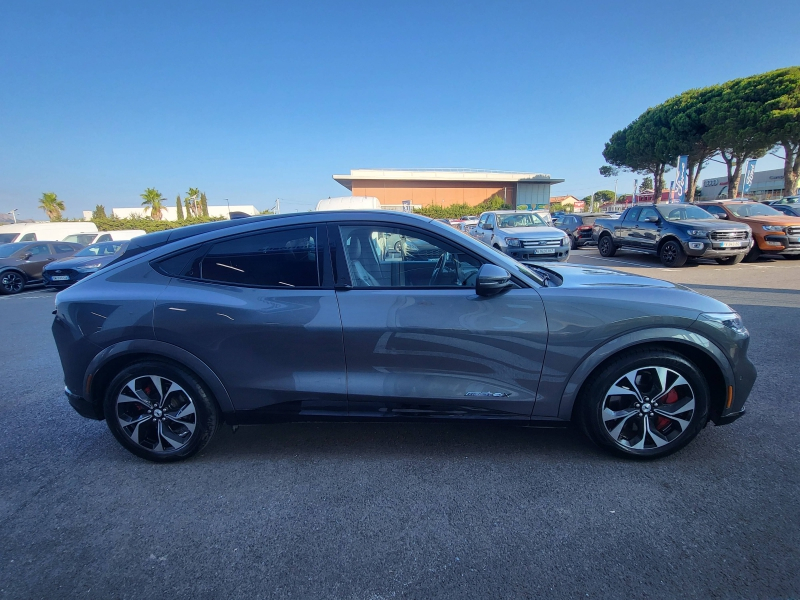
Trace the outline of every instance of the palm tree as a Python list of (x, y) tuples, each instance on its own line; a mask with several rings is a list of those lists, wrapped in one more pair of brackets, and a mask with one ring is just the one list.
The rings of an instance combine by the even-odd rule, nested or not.
[(51, 221), (56, 221), (61, 220), (62, 213), (65, 209), (65, 205), (63, 201), (59, 200), (56, 193), (52, 192), (45, 192), (39, 200), (39, 206), (47, 215)]
[(199, 216), (203, 213), (200, 207), (200, 192), (199, 188), (189, 188), (185, 195), (189, 199), (192, 204), (194, 216)]
[(157, 189), (153, 188), (148, 188), (140, 196), (143, 200), (142, 205), (150, 207), (151, 217), (155, 220), (161, 220), (162, 212), (164, 208), (163, 203), (165, 199)]

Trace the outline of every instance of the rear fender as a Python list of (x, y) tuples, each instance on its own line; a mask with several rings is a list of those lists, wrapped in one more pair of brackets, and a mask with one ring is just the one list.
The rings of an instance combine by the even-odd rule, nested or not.
[(90, 363), (85, 373), (83, 385), (86, 398), (90, 398), (101, 404), (103, 398), (94, 398), (91, 385), (95, 375), (111, 362), (128, 355), (141, 355), (150, 358), (164, 358), (179, 363), (196, 374), (208, 387), (216, 399), (222, 412), (227, 416), (234, 413), (233, 404), (225, 387), (219, 378), (210, 367), (194, 355), (177, 346), (160, 341), (139, 339), (120, 342), (106, 348), (98, 354)]

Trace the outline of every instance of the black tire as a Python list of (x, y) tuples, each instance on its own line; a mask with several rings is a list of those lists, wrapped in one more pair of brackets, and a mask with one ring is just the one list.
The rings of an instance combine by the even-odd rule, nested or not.
[[(221, 421), (221, 414), (216, 402), (208, 390), (193, 374), (181, 367), (158, 360), (146, 360), (128, 365), (114, 377), (107, 389), (103, 406), (108, 427), (121, 445), (137, 456), (155, 462), (173, 462), (189, 458), (203, 449), (210, 441)], [(162, 427), (173, 427), (175, 420), (167, 421), (169, 412), (165, 406), (160, 420), (148, 415), (147, 405), (137, 403), (134, 396), (124, 404), (118, 404), (118, 398), (124, 395), (123, 390), (130, 381), (142, 382), (153, 381), (147, 376), (155, 376), (165, 378), (181, 387), (194, 409), (194, 421), (186, 424), (193, 426), (181, 448), (166, 448), (170, 439), (177, 439), (175, 431), (169, 430), (170, 437), (161, 436)], [(151, 444), (157, 443), (162, 449), (146, 447), (148, 439), (143, 440), (143, 445), (134, 441), (129, 427), (124, 431), (117, 412), (123, 413), (123, 407), (137, 406), (138, 414), (145, 419), (140, 425)], [(162, 400), (162, 405), (168, 403), (180, 405), (183, 398), (180, 392), (173, 393), (167, 388)], [(150, 399), (159, 395), (148, 393), (152, 388), (144, 387)], [(184, 425), (177, 425), (183, 434), (188, 430)], [(158, 420), (164, 421), (160, 426)]]
[(577, 250), (579, 246), (576, 238), (574, 235), (570, 235), (571, 243), (571, 250)]
[(757, 244), (754, 244), (751, 250), (745, 255), (744, 262), (756, 262), (763, 252), (758, 248)]
[(745, 258), (745, 254), (738, 254), (740, 255), (729, 256), (731, 257), (717, 258), (715, 259), (718, 264), (723, 265), (735, 265), (741, 263), (744, 258)]
[(670, 268), (675, 268), (682, 267), (687, 262), (688, 258), (681, 245), (681, 244), (674, 240), (669, 240), (664, 243), (659, 251), (659, 257), (663, 265)]
[(601, 256), (606, 257), (613, 257), (616, 253), (617, 249), (610, 234), (604, 234), (599, 238), (598, 245), (598, 250)]
[[(624, 352), (589, 378), (583, 386), (576, 415), (589, 438), (604, 449), (620, 456), (638, 459), (653, 459), (663, 457), (678, 451), (692, 441), (708, 421), (710, 394), (707, 381), (698, 367), (684, 356), (666, 348), (650, 348)], [(632, 441), (637, 441), (635, 427), (642, 429), (660, 427), (674, 437), (659, 447), (655, 442), (655, 436), (649, 431), (643, 438), (650, 441), (642, 449), (636, 449), (625, 445), (629, 440), (615, 439), (612, 435), (623, 419), (603, 421), (603, 412), (607, 394), (628, 373), (635, 371), (645, 377), (653, 372), (646, 367), (665, 367), (683, 377), (688, 384), (694, 400), (694, 407), (690, 419), (687, 413), (680, 412), (673, 413), (688, 418), (687, 425), (683, 428), (675, 422), (668, 423), (667, 427), (675, 427), (674, 431), (666, 428), (658, 421), (663, 417), (651, 411), (647, 426), (641, 427), (647, 417), (641, 418), (638, 412), (630, 419), (630, 425), (623, 424), (621, 436), (625, 436), (625, 425), (635, 432)], [(616, 396), (616, 401), (625, 400), (625, 396)], [(669, 408), (668, 400), (660, 406)], [(688, 388), (676, 386), (676, 390)], [(610, 433), (609, 426), (614, 428)]]
[(11, 295), (19, 293), (24, 290), (26, 282), (25, 276), (15, 270), (9, 270), (0, 273), (0, 294), (7, 295)]

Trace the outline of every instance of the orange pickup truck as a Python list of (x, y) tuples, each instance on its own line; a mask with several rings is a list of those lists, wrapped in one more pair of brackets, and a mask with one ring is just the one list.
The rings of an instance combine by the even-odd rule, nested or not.
[(751, 227), (754, 241), (753, 247), (747, 255), (744, 260), (750, 262), (755, 260), (763, 254), (770, 255), (780, 254), (788, 259), (800, 260), (800, 218), (786, 215), (766, 205), (754, 202), (730, 200), (723, 200), (710, 202), (700, 202), (696, 204), (721, 219), (747, 224)]

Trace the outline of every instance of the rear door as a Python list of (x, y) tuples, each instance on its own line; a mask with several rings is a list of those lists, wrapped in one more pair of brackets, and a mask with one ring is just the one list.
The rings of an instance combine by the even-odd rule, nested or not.
[[(631, 238), (635, 238), (635, 246), (649, 250), (655, 250), (659, 239), (661, 226), (660, 221), (660, 215), (655, 208), (649, 207), (643, 207), (639, 215), (635, 226), (631, 234)], [(659, 218), (659, 222), (651, 222), (647, 220), (653, 217)]]
[[(386, 224), (346, 223), (328, 230), (336, 245), (337, 296), (341, 315), (347, 364), (349, 409), (352, 415), (390, 417), (498, 417), (529, 420), (534, 405), (547, 338), (547, 329), (543, 305), (537, 290), (522, 287), (492, 298), (478, 297), (474, 290), (475, 280), (483, 259), (429, 232), (409, 227), (396, 227)], [(397, 252), (388, 242), (399, 235), (422, 252)]]
[(25, 252), (28, 257), (24, 260), (20, 266), (27, 275), (29, 279), (36, 280), (42, 279), (42, 271), (45, 265), (56, 259), (48, 243), (40, 243), (29, 247)]
[(341, 323), (333, 285), (325, 226), (306, 225), (297, 227), (271, 228), (253, 233), (230, 236), (162, 260), (156, 267), (173, 278), (156, 303), (154, 314), (154, 328), (157, 339), (181, 347), (201, 359), (215, 371), (227, 389), (240, 419), (248, 416), (346, 414), (346, 385)]

